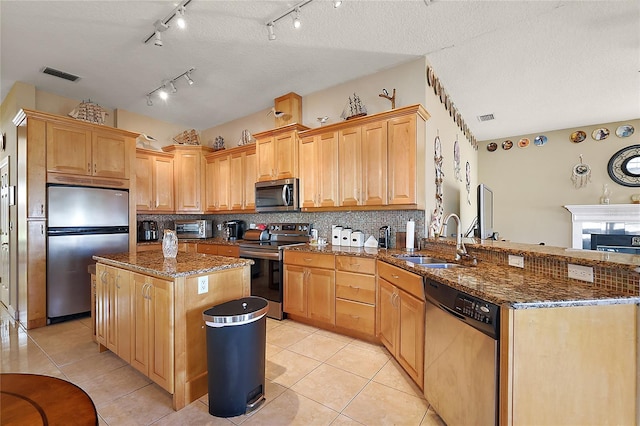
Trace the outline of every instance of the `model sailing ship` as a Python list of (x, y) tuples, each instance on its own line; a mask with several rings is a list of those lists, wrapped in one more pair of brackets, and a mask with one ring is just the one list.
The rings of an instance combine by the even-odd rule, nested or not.
[(78, 120), (84, 121), (96, 124), (104, 125), (106, 118), (108, 114), (104, 108), (97, 104), (90, 101), (91, 100), (85, 101), (83, 100), (78, 106), (71, 111), (68, 115)]
[(341, 115), (344, 120), (347, 120), (359, 117), (366, 116), (367, 112), (366, 107), (362, 103), (359, 97), (354, 92), (353, 98), (349, 97), (348, 105), (346, 105)]

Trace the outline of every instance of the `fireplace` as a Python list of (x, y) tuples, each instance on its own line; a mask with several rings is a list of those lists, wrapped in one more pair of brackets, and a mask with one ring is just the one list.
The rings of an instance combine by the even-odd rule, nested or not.
[(613, 204), (609, 205), (571, 205), (563, 206), (572, 213), (572, 248), (579, 249), (591, 249), (605, 251), (615, 251), (636, 254), (640, 254), (640, 204)]

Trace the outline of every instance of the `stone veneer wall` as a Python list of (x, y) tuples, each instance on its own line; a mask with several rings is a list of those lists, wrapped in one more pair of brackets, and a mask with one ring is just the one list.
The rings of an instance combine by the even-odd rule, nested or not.
[[(567, 263), (579, 264), (579, 260), (569, 261), (540, 254), (516, 252), (510, 253), (504, 250), (497, 251), (489, 248), (473, 247), (466, 245), (468, 252), (479, 260), (510, 268), (508, 261), (509, 254), (524, 256), (525, 271), (540, 275), (581, 284), (615, 290), (635, 296), (640, 294), (640, 272), (635, 272), (628, 269), (593, 265), (594, 279), (593, 284), (568, 278)], [(447, 242), (436, 242), (431, 239), (423, 239), (421, 243), (423, 248), (441, 254), (452, 259), (455, 255), (455, 241), (451, 240)]]
[(361, 211), (298, 213), (274, 213), (215, 215), (137, 215), (137, 221), (146, 220), (154, 220), (158, 222), (159, 233), (161, 237), (164, 229), (173, 229), (173, 221), (177, 219), (209, 219), (214, 221), (214, 237), (223, 237), (222, 232), (217, 229), (217, 225), (229, 220), (244, 220), (248, 229), (249, 224), (290, 222), (311, 223), (312, 227), (318, 229), (320, 237), (324, 237), (331, 241), (331, 225), (337, 225), (363, 231), (367, 239), (372, 234), (377, 240), (379, 227), (386, 225), (390, 226), (391, 240), (391, 247), (396, 247), (396, 232), (404, 232), (406, 228), (406, 223), (411, 219), (415, 220), (416, 242), (425, 237), (425, 212), (421, 210), (390, 210), (388, 211)]

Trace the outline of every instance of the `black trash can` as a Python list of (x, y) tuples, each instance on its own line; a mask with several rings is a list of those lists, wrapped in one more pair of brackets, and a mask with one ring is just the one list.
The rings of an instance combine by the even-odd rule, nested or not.
[(265, 376), (266, 318), (269, 302), (263, 298), (251, 296), (219, 304), (203, 312), (203, 318), (206, 324), (209, 414), (219, 417), (231, 417), (244, 414), (255, 409), (264, 402)]

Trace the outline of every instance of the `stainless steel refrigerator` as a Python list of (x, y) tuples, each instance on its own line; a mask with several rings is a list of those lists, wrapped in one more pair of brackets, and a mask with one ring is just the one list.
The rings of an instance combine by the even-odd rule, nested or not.
[(129, 192), (121, 190), (66, 186), (48, 186), (47, 274), (47, 316), (50, 322), (62, 320), (69, 316), (90, 311), (91, 285), (88, 265), (96, 262), (92, 259), (92, 255), (127, 252), (129, 240)]

